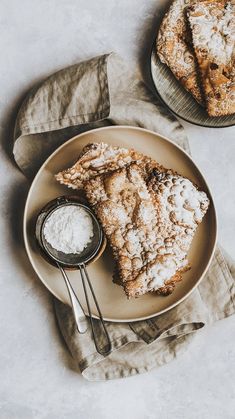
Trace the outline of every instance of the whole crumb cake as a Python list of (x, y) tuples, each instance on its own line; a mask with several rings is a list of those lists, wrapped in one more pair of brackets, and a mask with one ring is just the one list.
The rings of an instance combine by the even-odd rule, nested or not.
[(167, 294), (173, 291), (175, 283), (181, 279), (181, 273), (188, 269), (187, 253), (197, 226), (201, 222), (209, 204), (209, 200), (204, 192), (199, 192), (195, 186), (189, 180), (177, 175), (161, 172), (155, 169), (147, 185), (144, 179), (141, 169), (135, 164), (131, 165), (117, 171), (92, 178), (85, 183), (85, 191), (88, 201), (92, 206), (103, 227), (105, 233), (112, 247), (120, 282), (129, 298), (139, 296), (151, 291), (156, 291), (161, 294)]
[(193, 52), (193, 48), (191, 44), (191, 35), (185, 17), (185, 11), (189, 4), (193, 4), (195, 1), (185, 0), (174, 0), (168, 11), (164, 17), (160, 26), (158, 34), (156, 46), (158, 55), (162, 63), (165, 63), (187, 91), (189, 91), (200, 104), (204, 103), (200, 88), (197, 71), (197, 66), (196, 59)]
[(208, 112), (209, 116), (218, 116), (227, 115), (235, 113), (235, 5), (234, 1), (203, 1), (192, 5), (187, 10), (187, 14), (191, 29), (194, 48), (200, 70), (202, 83)]

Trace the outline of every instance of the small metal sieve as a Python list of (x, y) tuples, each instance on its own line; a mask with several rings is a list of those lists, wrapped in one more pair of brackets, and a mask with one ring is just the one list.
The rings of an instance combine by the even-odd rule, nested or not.
[[(79, 269), (81, 277), (88, 311), (93, 338), (97, 352), (104, 356), (111, 352), (111, 342), (103, 318), (101, 311), (92, 286), (86, 267), (86, 265), (94, 260), (100, 251), (104, 241), (103, 233), (98, 221), (94, 214), (86, 204), (76, 197), (63, 196), (57, 198), (46, 205), (41, 211), (37, 218), (36, 225), (36, 236), (37, 242), (46, 260), (56, 266), (60, 271), (66, 284), (70, 299), (77, 327), (79, 333), (85, 333), (87, 329), (87, 320), (83, 309), (74, 291), (67, 275), (65, 269)], [(80, 253), (74, 253), (66, 254), (53, 248), (46, 239), (44, 233), (45, 223), (54, 211), (56, 211), (63, 206), (72, 206), (75, 205), (81, 207), (88, 213), (91, 218), (93, 226), (93, 236), (90, 242), (84, 250)], [(98, 312), (102, 327), (102, 332), (104, 336), (101, 338), (99, 330), (99, 340), (96, 334), (93, 318), (92, 318), (89, 298), (87, 290), (88, 286)], [(102, 348), (98, 341), (106, 342)]]

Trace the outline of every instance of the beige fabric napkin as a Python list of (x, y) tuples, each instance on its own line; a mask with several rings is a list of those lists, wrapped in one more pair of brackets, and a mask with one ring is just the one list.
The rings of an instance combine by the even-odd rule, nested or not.
[[(45, 80), (30, 91), (19, 112), (15, 127), (15, 135), (14, 154), (17, 164), (28, 177), (32, 177), (46, 157), (62, 143), (77, 133), (103, 125), (116, 124), (141, 126), (167, 136), (189, 152), (188, 142), (183, 129), (179, 122), (167, 112), (141, 80), (139, 75), (130, 73), (122, 59), (115, 54), (107, 54), (62, 70)], [(197, 330), (210, 323), (235, 313), (235, 263), (217, 247), (209, 270), (198, 287), (185, 301), (166, 313), (146, 321), (128, 323), (107, 323), (112, 342), (113, 352), (105, 358), (96, 353), (90, 331), (84, 335), (79, 335), (74, 322), (71, 308), (55, 299), (54, 303), (58, 324), (70, 351), (77, 363), (84, 377), (90, 380), (103, 380), (123, 377), (144, 372), (170, 361), (187, 348)], [(99, 329), (99, 321), (95, 325)]]

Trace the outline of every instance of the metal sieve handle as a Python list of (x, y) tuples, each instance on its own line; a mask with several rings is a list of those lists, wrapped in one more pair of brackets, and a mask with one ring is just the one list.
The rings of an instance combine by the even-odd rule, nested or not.
[[(109, 335), (100, 309), (92, 286), (86, 269), (85, 264), (80, 264), (79, 267), (81, 277), (85, 295), (89, 316), (92, 333), (93, 338), (96, 349), (98, 353), (104, 356), (108, 355), (111, 351), (111, 343)], [(92, 317), (89, 299), (87, 291), (86, 282), (87, 282), (89, 287), (95, 304), (99, 315), (99, 319), (101, 323), (102, 331), (102, 335), (99, 330), (99, 336), (97, 336), (94, 325), (94, 321)]]
[(57, 261), (57, 265), (60, 270), (61, 273), (66, 284), (70, 299), (74, 315), (75, 321), (77, 326), (78, 332), (82, 334), (86, 332), (88, 327), (87, 319), (84, 312), (82, 307), (73, 289), (71, 284), (65, 271), (59, 263)]

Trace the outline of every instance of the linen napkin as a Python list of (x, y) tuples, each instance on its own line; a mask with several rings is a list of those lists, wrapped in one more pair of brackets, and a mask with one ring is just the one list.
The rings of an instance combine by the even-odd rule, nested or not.
[[(47, 156), (62, 143), (76, 134), (98, 127), (112, 124), (131, 125), (147, 128), (168, 137), (189, 152), (188, 142), (184, 130), (178, 121), (165, 110), (141, 79), (138, 73), (132, 74), (122, 59), (117, 55), (112, 53), (79, 63), (55, 73), (31, 90), (22, 105), (16, 119), (14, 138), (14, 157), (21, 170), (31, 179)], [(90, 330), (84, 335), (78, 334), (70, 307), (54, 298), (54, 305), (59, 327), (69, 349), (84, 377), (90, 380), (104, 380), (124, 377), (144, 372), (170, 361), (188, 347), (196, 331), (206, 325), (235, 313), (235, 264), (218, 246), (209, 269), (200, 284), (187, 299), (166, 313), (148, 320), (130, 323), (117, 323), (107, 322), (107, 327), (111, 338), (113, 350), (111, 354), (104, 358), (96, 352)], [(99, 328), (99, 321), (96, 319), (96, 327)]]

